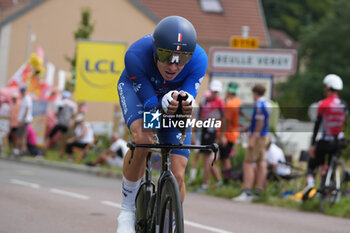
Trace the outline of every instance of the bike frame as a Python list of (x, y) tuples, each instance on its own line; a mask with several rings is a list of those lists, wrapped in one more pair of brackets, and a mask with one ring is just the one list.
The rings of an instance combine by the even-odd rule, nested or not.
[(335, 153), (337, 154), (333, 154), (329, 165), (327, 171), (325, 175), (324, 183), (321, 185), (323, 186), (322, 189), (325, 190), (330, 191), (334, 191), (332, 190), (328, 190), (332, 188), (333, 190), (333, 187), (331, 187), (331, 182), (332, 174), (335, 173), (334, 179), (335, 181), (335, 191), (339, 191), (340, 190), (343, 178), (344, 177), (340, 177), (340, 175), (338, 171), (336, 170), (335, 169), (337, 165), (339, 165), (344, 166), (341, 164), (343, 163), (339, 161), (340, 153)]
[[(218, 145), (214, 143), (215, 144), (209, 145), (186, 145), (178, 144), (180, 145), (164, 144), (136, 144), (133, 142), (129, 142), (128, 146), (132, 152), (131, 157), (129, 164), (131, 162), (135, 148), (144, 148), (161, 149), (161, 153), (162, 169), (160, 176), (157, 183), (156, 198), (156, 212), (152, 214), (152, 226), (155, 220), (156, 233), (160, 233), (160, 205), (161, 197), (160, 193), (163, 185), (166, 179), (175, 179), (175, 177), (171, 171), (171, 160), (170, 151), (173, 149), (205, 149), (212, 150), (215, 154), (213, 162), (214, 163), (216, 159), (218, 149)], [(147, 191), (147, 195), (151, 193), (153, 188), (152, 179), (152, 174), (151, 176), (152, 169), (151, 156), (152, 152), (149, 152), (147, 156), (145, 176), (145, 180)], [(149, 201), (151, 197), (146, 197), (146, 200)], [(180, 188), (177, 186), (178, 190)]]

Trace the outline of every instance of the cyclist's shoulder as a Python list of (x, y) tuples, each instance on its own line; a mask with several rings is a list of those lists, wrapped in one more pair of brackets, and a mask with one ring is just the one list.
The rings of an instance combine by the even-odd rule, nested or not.
[(203, 62), (203, 60), (208, 60), (208, 57), (205, 51), (201, 46), (197, 44), (194, 52), (192, 58), (194, 60), (196, 60), (196, 62)]
[(199, 74), (195, 76), (199, 78), (198, 79), (203, 77), (206, 71), (208, 62), (208, 58), (206, 53), (202, 47), (201, 47), (197, 44), (193, 55), (191, 59), (185, 66), (182, 73), (186, 76), (189, 74), (193, 75), (194, 74)]
[(143, 37), (136, 41), (130, 46), (125, 55), (126, 59), (132, 57), (142, 59), (148, 58), (152, 58), (152, 35), (150, 34)]

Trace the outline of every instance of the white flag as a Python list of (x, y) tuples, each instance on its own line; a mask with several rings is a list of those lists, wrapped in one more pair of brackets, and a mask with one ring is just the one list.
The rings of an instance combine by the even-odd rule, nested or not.
[(46, 84), (51, 87), (54, 85), (54, 81), (55, 69), (56, 69), (54, 65), (50, 62), (47, 63), (46, 74)]
[(58, 89), (59, 91), (63, 91), (65, 86), (66, 76), (66, 71), (62, 70), (59, 70), (58, 73)]

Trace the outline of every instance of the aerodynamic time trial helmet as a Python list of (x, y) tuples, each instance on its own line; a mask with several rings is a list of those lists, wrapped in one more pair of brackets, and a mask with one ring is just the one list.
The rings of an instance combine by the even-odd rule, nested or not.
[(155, 51), (156, 58), (161, 62), (166, 62), (171, 64), (175, 63), (181, 66), (186, 64), (191, 58), (195, 49), (197, 41), (196, 31), (192, 24), (186, 19), (180, 16), (170, 16), (161, 20), (157, 25), (153, 34), (153, 40)]
[(331, 89), (336, 90), (338, 91), (343, 89), (343, 84), (342, 79), (337, 75), (333, 74), (329, 74), (327, 75), (326, 75), (323, 81), (323, 84), (327, 87)]

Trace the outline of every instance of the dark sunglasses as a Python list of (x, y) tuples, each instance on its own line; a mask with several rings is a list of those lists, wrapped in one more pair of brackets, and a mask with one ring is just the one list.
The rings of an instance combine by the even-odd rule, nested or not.
[(191, 58), (193, 54), (193, 52), (186, 52), (176, 51), (160, 48), (159, 48), (155, 51), (157, 52), (158, 60), (163, 63), (174, 64), (176, 64), (180, 66), (184, 66), (187, 62), (188, 63)]

